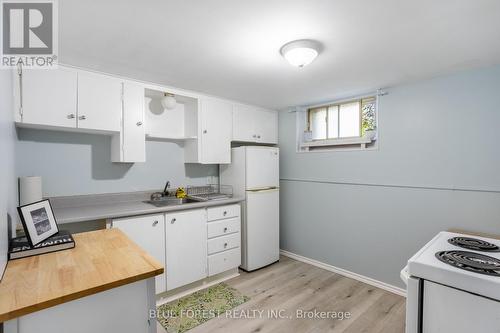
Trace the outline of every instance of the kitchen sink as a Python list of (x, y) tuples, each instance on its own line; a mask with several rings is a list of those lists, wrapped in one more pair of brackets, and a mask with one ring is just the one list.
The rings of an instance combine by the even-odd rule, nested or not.
[(159, 199), (143, 201), (145, 203), (150, 204), (157, 207), (171, 206), (187, 204), (188, 203), (193, 203), (198, 202), (200, 201), (189, 198), (164, 197)]

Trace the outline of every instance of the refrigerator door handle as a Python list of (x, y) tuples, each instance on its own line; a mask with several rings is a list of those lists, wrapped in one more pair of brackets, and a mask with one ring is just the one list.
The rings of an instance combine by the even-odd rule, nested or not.
[(254, 189), (247, 190), (247, 192), (251, 192), (255, 193), (262, 192), (268, 192), (279, 191), (279, 187), (268, 187), (270, 188)]

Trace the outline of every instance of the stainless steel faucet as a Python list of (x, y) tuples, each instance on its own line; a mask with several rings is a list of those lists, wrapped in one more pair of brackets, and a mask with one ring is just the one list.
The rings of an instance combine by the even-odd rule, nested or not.
[(152, 201), (159, 200), (160, 200), (164, 197), (167, 197), (169, 193), (168, 194), (168, 190), (170, 187), (170, 181), (167, 181), (164, 188), (163, 192), (156, 192), (152, 193), (150, 197)]
[(168, 188), (170, 188), (170, 181), (167, 181), (164, 188), (163, 192), (163, 196), (168, 196)]

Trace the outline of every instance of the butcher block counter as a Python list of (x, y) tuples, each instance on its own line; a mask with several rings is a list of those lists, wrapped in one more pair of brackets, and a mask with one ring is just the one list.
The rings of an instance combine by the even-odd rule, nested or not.
[[(38, 332), (47, 331), (58, 332), (53, 323), (71, 322), (83, 331), (88, 330), (96, 332), (129, 326), (128, 332), (134, 325), (123, 325), (127, 320), (125, 316), (134, 317), (134, 308), (140, 309), (138, 314), (141, 324), (133, 329), (146, 332), (151, 330), (145, 326), (149, 309), (154, 308), (154, 276), (162, 274), (164, 269), (161, 264), (139, 247), (118, 229), (107, 229), (82, 233), (73, 235), (76, 246), (72, 249), (9, 261), (0, 285), (0, 322), (7, 321), (4, 328), (5, 332), (31, 332), (29, 324), (33, 321), (33, 328)], [(126, 302), (128, 306), (115, 314), (120, 316), (118, 326), (108, 325), (114, 320), (112, 311), (108, 307), (120, 308), (120, 303)], [(107, 314), (102, 318), (96, 318), (96, 312), (101, 308)], [(99, 321), (107, 327), (99, 328)], [(81, 331), (72, 326), (71, 331)], [(87, 326), (81, 322), (93, 322)], [(71, 318), (73, 311), (77, 318)], [(82, 309), (89, 314), (81, 313)]]

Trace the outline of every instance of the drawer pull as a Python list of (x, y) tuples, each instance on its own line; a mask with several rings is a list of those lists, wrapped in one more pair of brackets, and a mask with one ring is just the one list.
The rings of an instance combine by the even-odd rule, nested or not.
[(154, 221), (152, 225), (154, 228), (158, 223), (158, 221)]
[(176, 218), (174, 218), (171, 220), (171, 224), (174, 224), (176, 222)]
[(229, 243), (224, 243), (224, 248), (227, 248), (228, 244)]
[(223, 214), (223, 216), (226, 216), (227, 215), (227, 211), (224, 211)]
[(226, 227), (224, 227), (223, 231), (225, 234), (228, 230), (228, 228)]

